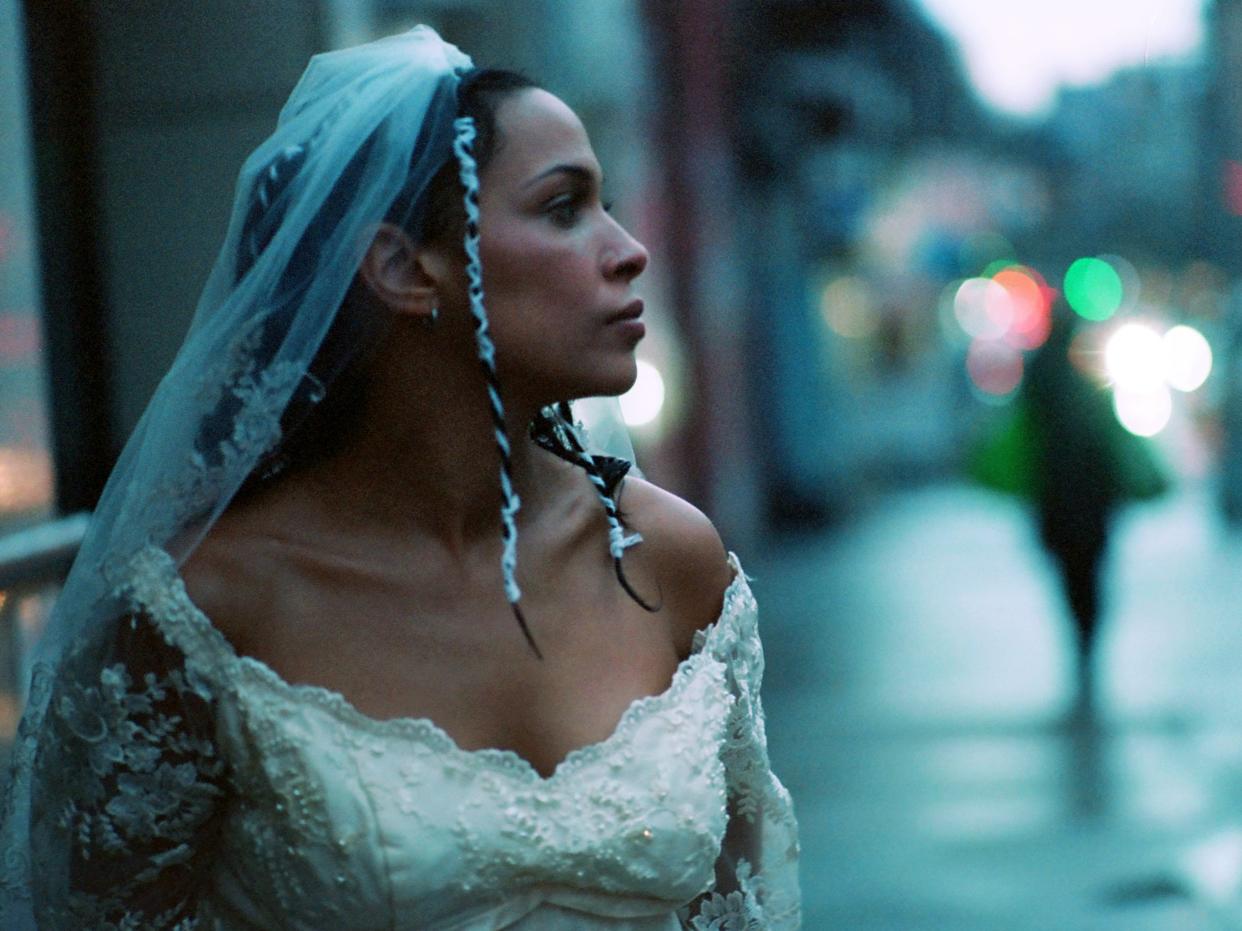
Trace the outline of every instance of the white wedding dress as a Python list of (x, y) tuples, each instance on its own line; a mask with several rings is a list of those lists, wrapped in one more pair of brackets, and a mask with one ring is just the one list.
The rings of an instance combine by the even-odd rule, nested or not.
[(719, 620), (696, 636), (695, 647), (663, 693), (633, 702), (609, 738), (571, 753), (547, 778), (510, 750), (464, 750), (429, 719), (376, 720), (361, 713), (338, 694), (318, 687), (288, 684), (262, 662), (238, 655), (189, 599), (171, 557), (151, 546), (132, 564), (126, 594), (135, 614), (114, 663), (98, 663), (97, 681), (59, 686), (48, 713), (57, 740), (43, 740), (37, 769), (41, 795), (49, 880), (35, 901), (49, 927), (244, 929), (248, 931), (563, 929), (752, 931), (798, 927), (797, 830), (788, 795), (769, 769), (758, 690), (763, 666), (754, 599), (738, 563)]

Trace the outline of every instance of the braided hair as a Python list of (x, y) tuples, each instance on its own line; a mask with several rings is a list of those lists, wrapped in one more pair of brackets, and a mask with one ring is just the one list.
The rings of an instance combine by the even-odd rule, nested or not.
[(641, 533), (626, 534), (622, 521), (622, 517), (613, 493), (632, 464), (621, 460), (599, 460), (587, 451), (580, 435), (580, 431), (573, 419), (569, 403), (563, 401), (543, 409), (531, 427), (532, 438), (542, 447), (582, 468), (587, 474), (604, 508), (609, 527), (609, 548), (618, 582), (632, 599), (650, 613), (659, 610), (649, 604), (633, 589), (624, 573), (622, 563), (624, 551), (642, 540)]

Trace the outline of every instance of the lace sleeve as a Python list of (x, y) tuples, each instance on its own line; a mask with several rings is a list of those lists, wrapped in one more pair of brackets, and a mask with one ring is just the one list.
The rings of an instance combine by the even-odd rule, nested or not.
[(722, 751), (729, 798), (729, 825), (717, 865), (715, 889), (694, 902), (682, 916), (684, 926), (695, 931), (788, 931), (801, 927), (798, 874), (799, 847), (797, 825), (790, 796), (771, 769), (768, 757), (763, 710), (760, 693), (764, 662), (757, 621), (757, 605), (735, 558), (738, 581), (729, 588), (720, 624), (697, 636), (695, 646), (709, 651), (725, 664), (727, 683), (735, 698), (728, 721), (726, 744)]
[(58, 672), (35, 759), (31, 831), (32, 861), (39, 865), (33, 877), (33, 906), (41, 929), (173, 929), (187, 931), (197, 927), (195, 893), (213, 849), (225, 786), (225, 768), (214, 743), (214, 703), (209, 689), (187, 670), (184, 655), (165, 641), (148, 617), (134, 614), (109, 627), (115, 634), (108, 643), (85, 644), (68, 656)]

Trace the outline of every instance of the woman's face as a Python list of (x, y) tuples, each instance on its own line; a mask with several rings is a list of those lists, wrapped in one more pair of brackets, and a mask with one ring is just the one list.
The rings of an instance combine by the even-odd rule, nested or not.
[(485, 297), (491, 333), (496, 344), (498, 373), (508, 392), (524, 385), (540, 403), (585, 396), (623, 393), (636, 378), (634, 350), (644, 333), (641, 302), (633, 292), (633, 281), (647, 266), (648, 252), (610, 216), (601, 198), (601, 170), (582, 123), (565, 103), (543, 90), (531, 89), (514, 93), (501, 103), (497, 112), (497, 148), (480, 181), (481, 249)]

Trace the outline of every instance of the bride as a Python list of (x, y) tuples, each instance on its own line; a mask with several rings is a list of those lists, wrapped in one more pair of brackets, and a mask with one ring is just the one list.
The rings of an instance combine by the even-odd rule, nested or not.
[(763, 659), (747, 581), (708, 520), (689, 504), (633, 475), (575, 420), (574, 400), (621, 394), (633, 383), (643, 307), (633, 288), (649, 256), (607, 212), (600, 168), (579, 118), (559, 99), (514, 73), (473, 68), (462, 54), (422, 26), (406, 34), (314, 58), (283, 111), (276, 132), (244, 165), (229, 233), (184, 345), (119, 462), (39, 650), (4, 813), (3, 927), (232, 929), (795, 928), (799, 920), (796, 826), (787, 794), (768, 766), (759, 693)]

